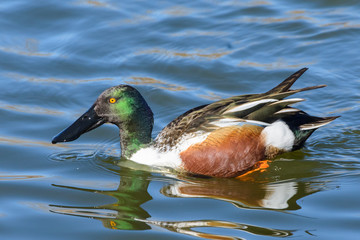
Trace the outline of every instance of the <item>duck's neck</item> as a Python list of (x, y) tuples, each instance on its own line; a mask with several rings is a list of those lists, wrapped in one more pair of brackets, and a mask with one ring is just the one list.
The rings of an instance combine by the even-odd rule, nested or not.
[(153, 115), (150, 108), (137, 112), (136, 116), (133, 116), (130, 121), (126, 121), (119, 126), (120, 132), (121, 156), (129, 159), (133, 154), (143, 147), (151, 142), (151, 136), (153, 125)]

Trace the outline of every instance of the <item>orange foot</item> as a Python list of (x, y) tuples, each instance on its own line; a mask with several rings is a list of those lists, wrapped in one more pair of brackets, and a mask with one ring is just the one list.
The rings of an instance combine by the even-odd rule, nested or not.
[(238, 179), (242, 179), (243, 181), (244, 177), (246, 179), (245, 177), (254, 172), (261, 171), (259, 172), (263, 172), (269, 167), (269, 163), (272, 161), (270, 160), (263, 160), (258, 162), (253, 166), (252, 170), (248, 171), (245, 173), (241, 175), (236, 177)]

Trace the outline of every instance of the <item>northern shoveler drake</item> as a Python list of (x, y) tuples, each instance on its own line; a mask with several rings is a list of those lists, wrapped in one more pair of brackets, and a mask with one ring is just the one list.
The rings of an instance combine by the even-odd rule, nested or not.
[(167, 125), (153, 141), (151, 137), (153, 125), (153, 113), (141, 94), (134, 88), (128, 85), (121, 85), (112, 87), (104, 91), (86, 113), (85, 113), (70, 126), (53, 138), (52, 143), (73, 141), (84, 133), (96, 128), (105, 123), (111, 123), (117, 125), (120, 130), (122, 157), (146, 165), (168, 167), (198, 175), (204, 175), (218, 177), (236, 177), (250, 170), (260, 161), (273, 158), (279, 154), (300, 149), (309, 136), (318, 128), (329, 123), (338, 117), (314, 117), (290, 105), (305, 100), (300, 98), (283, 99), (289, 96), (299, 92), (325, 87), (325, 85), (320, 85), (293, 90), (289, 89), (293, 84), (308, 68), (303, 68), (290, 76), (277, 86), (265, 93), (242, 95), (228, 98), (194, 108), (182, 114)]

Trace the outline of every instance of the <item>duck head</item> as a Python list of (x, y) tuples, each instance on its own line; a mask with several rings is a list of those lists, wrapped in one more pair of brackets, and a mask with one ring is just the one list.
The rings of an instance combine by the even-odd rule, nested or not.
[(119, 85), (103, 91), (92, 106), (70, 126), (61, 132), (52, 139), (53, 144), (60, 142), (67, 142), (75, 140), (83, 134), (96, 128), (105, 123), (111, 123), (117, 125), (120, 131), (120, 139), (122, 151), (122, 156), (129, 157), (144, 145), (149, 143), (151, 140), (151, 134), (153, 126), (153, 113), (143, 97), (141, 95), (135, 88), (127, 85)]

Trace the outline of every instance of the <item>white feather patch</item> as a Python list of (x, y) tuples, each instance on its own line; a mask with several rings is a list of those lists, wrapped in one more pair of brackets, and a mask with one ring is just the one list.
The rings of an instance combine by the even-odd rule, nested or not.
[(228, 110), (223, 113), (224, 114), (235, 112), (243, 111), (247, 109), (255, 107), (257, 105), (270, 102), (275, 102), (279, 100), (273, 99), (263, 99), (261, 100), (255, 101), (246, 103), (232, 108)]
[(290, 98), (292, 99), (287, 99), (281, 100), (275, 103), (270, 104), (270, 105), (279, 104), (284, 104), (284, 103), (288, 105), (300, 102), (305, 101), (305, 99), (299, 98)]
[(237, 118), (224, 118), (222, 119), (221, 119), (211, 122), (212, 125), (216, 125), (218, 127), (226, 127), (235, 125), (239, 125), (245, 123), (245, 121), (241, 119)]
[(294, 108), (286, 108), (281, 110), (280, 110), (275, 113), (276, 114), (288, 113), (293, 112), (298, 112), (301, 110)]
[(212, 125), (216, 125), (217, 127), (221, 127), (238, 126), (245, 124), (251, 124), (261, 126), (263, 127), (271, 124), (263, 122), (262, 121), (250, 120), (238, 118), (224, 118), (222, 119), (221, 119), (211, 122)]
[(174, 151), (169, 151), (161, 152), (157, 149), (153, 147), (149, 147), (141, 149), (132, 155), (130, 159), (131, 160), (137, 163), (146, 165), (157, 166), (175, 168), (179, 167), (181, 165), (181, 161), (180, 157), (178, 153)]
[(265, 126), (269, 126), (270, 124), (265, 122), (254, 120), (244, 120), (248, 123), (249, 123), (260, 126), (264, 127)]
[(290, 151), (294, 145), (295, 137), (294, 133), (291, 131), (287, 124), (282, 121), (277, 121), (264, 128), (262, 132), (262, 136), (264, 136), (266, 146), (272, 146), (281, 149), (285, 151)]
[(174, 169), (181, 167), (182, 161), (180, 157), (180, 153), (185, 150), (192, 145), (201, 142), (205, 140), (210, 133), (198, 132), (193, 134), (189, 134), (183, 137), (176, 146), (170, 149), (164, 150), (166, 151), (161, 151), (153, 146), (146, 147), (141, 149), (135, 153), (130, 157), (130, 160), (141, 164), (153, 166), (165, 167), (176, 168)]

